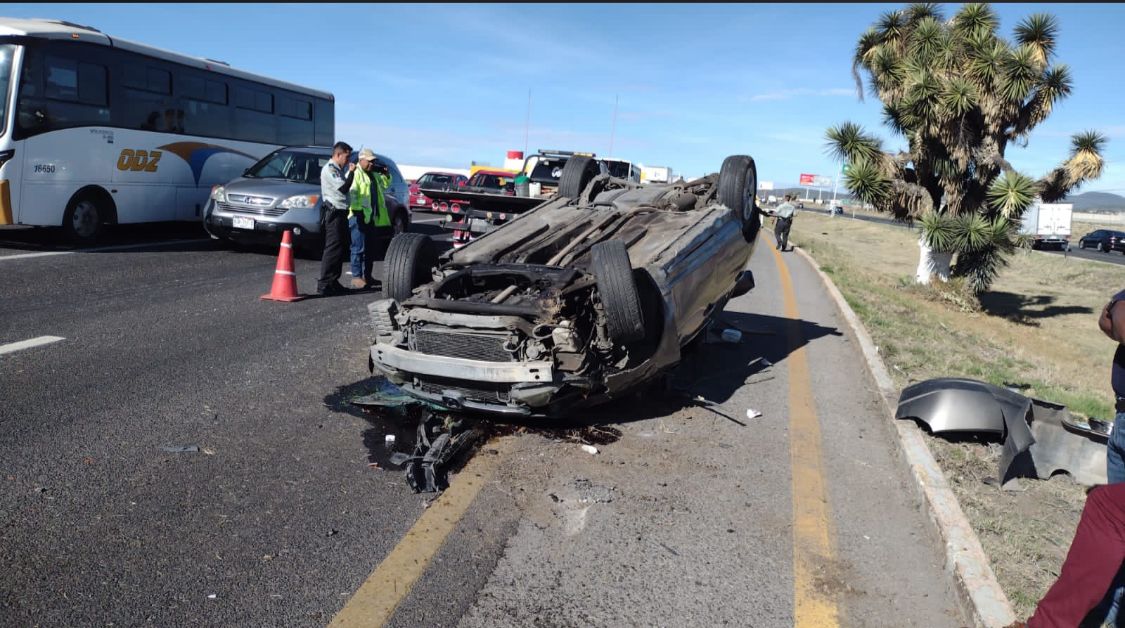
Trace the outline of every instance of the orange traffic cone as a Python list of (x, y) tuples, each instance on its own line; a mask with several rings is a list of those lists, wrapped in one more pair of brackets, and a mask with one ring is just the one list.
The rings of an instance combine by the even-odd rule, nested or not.
[(296, 276), (293, 258), (291, 230), (285, 230), (280, 247), (278, 260), (270, 293), (260, 297), (261, 299), (288, 302), (297, 301), (308, 297), (306, 295), (301, 295), (297, 293)]

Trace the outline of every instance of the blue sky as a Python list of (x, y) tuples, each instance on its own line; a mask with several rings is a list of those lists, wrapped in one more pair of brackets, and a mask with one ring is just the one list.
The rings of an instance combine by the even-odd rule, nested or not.
[[(337, 97), (337, 136), (355, 145), (373, 146), (401, 163), (466, 168), (472, 160), (500, 165), (507, 149), (523, 150), (529, 88), (531, 105), (528, 147), (609, 152), (615, 96), (619, 103), (613, 154), (648, 165), (663, 165), (689, 176), (717, 170), (726, 154), (746, 153), (756, 157), (760, 179), (792, 186), (802, 172), (831, 175), (837, 167), (824, 153), (824, 129), (850, 119), (891, 138), (881, 126), (877, 101), (858, 102), (849, 70), (855, 38), (883, 12), (903, 4), (816, 5), (812, 4), (710, 5), (665, 4), (579, 5), (313, 5), (257, 4), (124, 5), (6, 4), (0, 11), (5, 16), (60, 18), (96, 27), (109, 34), (189, 54), (224, 60), (243, 69), (330, 91)], [(1054, 12), (1061, 24), (1057, 59), (1072, 66), (1075, 90), (1023, 148), (1009, 148), (1008, 158), (1027, 174), (1040, 175), (1064, 157), (1071, 133), (1092, 127), (1109, 135), (1105, 176), (1082, 189), (1125, 193), (1125, 69), (1125, 5), (1059, 4), (995, 4), (1006, 35), (1023, 16), (1039, 11)], [(961, 5), (946, 4), (947, 16)]]

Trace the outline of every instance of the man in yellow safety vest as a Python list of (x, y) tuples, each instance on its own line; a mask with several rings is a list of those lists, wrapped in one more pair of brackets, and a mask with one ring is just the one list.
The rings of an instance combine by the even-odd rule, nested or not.
[(383, 194), (389, 184), (389, 177), (377, 167), (375, 153), (366, 147), (359, 152), (358, 164), (349, 193), (349, 215), (348, 222), (351, 234), (351, 284), (353, 288), (375, 288), (376, 281), (372, 276), (373, 263), (385, 250), (388, 239), (392, 232), (390, 219)]

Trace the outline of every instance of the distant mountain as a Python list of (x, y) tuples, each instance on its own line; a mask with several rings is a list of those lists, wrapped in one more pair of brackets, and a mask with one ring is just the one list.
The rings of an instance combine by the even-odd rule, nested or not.
[(1095, 192), (1091, 191), (1067, 197), (1063, 202), (1072, 203), (1075, 211), (1087, 211), (1100, 210), (1108, 212), (1121, 212), (1125, 211), (1125, 197), (1116, 194), (1104, 192)]

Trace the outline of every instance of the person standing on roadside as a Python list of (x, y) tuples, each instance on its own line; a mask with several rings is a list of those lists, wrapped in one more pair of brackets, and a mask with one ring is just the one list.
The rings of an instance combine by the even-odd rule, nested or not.
[(1107, 447), (1107, 479), (1110, 484), (1125, 482), (1125, 304), (1125, 289), (1112, 296), (1099, 317), (1099, 327), (1106, 336), (1118, 343), (1111, 367), (1111, 384), (1115, 398), (1116, 417)]
[(791, 201), (792, 197), (788, 194), (784, 196), (784, 202), (772, 211), (766, 210), (767, 214), (775, 217), (775, 236), (779, 251), (785, 251), (788, 244), (788, 239), (796, 209)]
[(1111, 367), (1111, 383), (1115, 397), (1116, 415), (1107, 447), (1107, 486), (1097, 486), (1088, 492), (1086, 503), (1066, 559), (1055, 582), (1027, 621), (1010, 624), (1007, 628), (1065, 628), (1082, 625), (1091, 617), (1101, 625), (1116, 626), (1125, 584), (1123, 565), (1125, 561), (1125, 304), (1125, 289), (1114, 295), (1099, 315), (1098, 324), (1103, 333), (1118, 344)]
[(390, 183), (387, 168), (376, 163), (376, 154), (370, 149), (361, 149), (357, 160), (359, 167), (353, 175), (353, 181), (349, 191), (349, 216), (348, 221), (351, 237), (351, 261), (352, 287), (373, 289), (377, 283), (372, 274), (373, 265), (377, 258), (385, 254), (386, 246), (393, 232), (385, 198), (385, 191)]
[(347, 289), (339, 283), (341, 267), (345, 260), (349, 237), (347, 214), (349, 189), (352, 183), (355, 168), (355, 164), (349, 162), (352, 151), (351, 146), (344, 142), (338, 142), (334, 145), (332, 156), (321, 172), (321, 200), (323, 208), (323, 224), (324, 246), (321, 263), (321, 271), (317, 289), (319, 296), (333, 296), (348, 293)]

